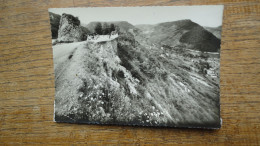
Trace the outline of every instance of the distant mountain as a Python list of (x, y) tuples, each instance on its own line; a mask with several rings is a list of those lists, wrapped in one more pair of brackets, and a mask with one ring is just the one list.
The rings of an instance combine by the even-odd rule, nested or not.
[(50, 23), (51, 25), (52, 39), (56, 39), (58, 36), (59, 25), (61, 16), (57, 14), (50, 12), (49, 13)]
[(203, 51), (213, 52), (217, 52), (220, 47), (220, 40), (216, 37), (210, 32), (206, 30), (201, 26), (199, 24), (195, 23), (190, 20), (179, 20), (181, 21), (177, 21), (161, 23), (154, 25), (149, 25), (148, 27), (144, 25), (137, 25), (136, 27), (143, 31), (143, 33), (151, 43), (171, 46), (173, 47), (182, 43), (189, 45), (190, 50), (191, 49)]
[(221, 39), (221, 36), (222, 26), (218, 26), (220, 27), (204, 27), (204, 28), (216, 36), (217, 38)]
[(136, 28), (140, 30), (141, 30), (144, 35), (150, 34), (153, 29), (154, 25), (144, 24), (138, 24), (140, 25), (135, 25)]
[(88, 24), (83, 24), (81, 25), (86, 28), (91, 32), (89, 33), (94, 33), (95, 31), (95, 27), (98, 22), (91, 22)]
[(149, 29), (155, 26), (151, 24), (137, 24), (139, 25), (135, 25), (135, 27), (141, 29), (142, 30)]
[(218, 52), (220, 48), (220, 40), (215, 36), (211, 33), (200, 26), (197, 26), (191, 29), (191, 30), (187, 32), (180, 38), (180, 42), (187, 43), (185, 44), (193, 45), (192, 49), (193, 47), (196, 51), (197, 50), (208, 52)]
[(152, 42), (166, 45), (173, 46), (177, 44), (180, 38), (184, 33), (188, 31), (192, 28), (196, 26), (197, 26), (197, 24), (189, 20), (181, 20), (179, 21), (160, 23), (154, 26), (151, 31), (147, 35)]

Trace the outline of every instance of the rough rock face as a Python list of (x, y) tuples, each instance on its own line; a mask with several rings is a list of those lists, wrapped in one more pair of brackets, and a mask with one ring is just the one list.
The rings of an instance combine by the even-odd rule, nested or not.
[(71, 15), (63, 13), (61, 17), (60, 22), (58, 34), (58, 41), (63, 42), (77, 42), (82, 40), (83, 36), (83, 32), (80, 26), (80, 22), (77, 17), (75, 17)]

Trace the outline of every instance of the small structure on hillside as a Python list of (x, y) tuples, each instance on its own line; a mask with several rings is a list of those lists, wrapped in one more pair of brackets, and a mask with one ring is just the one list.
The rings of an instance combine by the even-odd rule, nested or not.
[(99, 35), (96, 33), (91, 33), (93, 34), (88, 34), (87, 36), (87, 40), (94, 40), (98, 39)]
[(115, 31), (112, 32), (108, 35), (99, 35), (96, 33), (94, 33), (87, 35), (87, 41), (92, 41), (96, 42), (103, 41), (108, 41), (114, 39), (118, 37), (118, 33)]

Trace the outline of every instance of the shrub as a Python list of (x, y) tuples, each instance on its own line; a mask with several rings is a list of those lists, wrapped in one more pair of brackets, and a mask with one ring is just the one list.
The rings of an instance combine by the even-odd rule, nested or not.
[(95, 33), (100, 34), (98, 35), (102, 35), (103, 31), (102, 30), (102, 24), (99, 22), (98, 22), (95, 27)]

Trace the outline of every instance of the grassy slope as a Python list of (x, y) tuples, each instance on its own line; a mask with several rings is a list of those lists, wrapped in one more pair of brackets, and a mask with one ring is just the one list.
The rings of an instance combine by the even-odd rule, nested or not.
[[(198, 67), (194, 65), (194, 70), (186, 70), (190, 65), (190, 61), (185, 59), (181, 53), (177, 54), (171, 51), (167, 52), (155, 47), (152, 50), (134, 40), (133, 35), (127, 34), (121, 36), (115, 40), (99, 43), (89, 43), (79, 46), (73, 53), (73, 57), (67, 59), (67, 63), (58, 80), (56, 80), (56, 121), (66, 120), (69, 122), (86, 122), (95, 121), (99, 123), (126, 123), (152, 125), (185, 126), (185, 124), (193, 124), (193, 126), (203, 126), (203, 124), (219, 125), (219, 112), (216, 107), (218, 107), (218, 96), (219, 87), (205, 77), (198, 74)], [(168, 56), (164, 55), (168, 52)]]
[[(166, 51), (155, 47), (150, 49), (141, 45), (131, 48), (135, 45), (126, 45), (124, 46), (119, 46), (119, 49), (123, 49), (122, 55), (119, 54), (120, 59), (125, 61), (123, 64), (134, 76), (140, 80), (143, 87), (144, 94), (140, 94), (140, 96), (150, 99), (157, 109), (164, 111), (167, 116), (168, 123), (172, 123), (180, 126), (188, 123), (192, 123), (198, 126), (202, 123), (214, 124), (219, 123), (219, 112), (217, 107), (219, 106), (218, 100), (219, 96), (218, 94), (219, 88), (216, 83), (208, 80), (204, 75), (198, 74), (200, 66), (198, 62), (203, 60), (199, 57), (187, 57), (187, 53), (173, 52), (173, 50)], [(193, 58), (194, 62), (189, 61)], [(215, 111), (211, 110), (215, 108)], [(212, 122), (216, 120), (216, 123)]]

